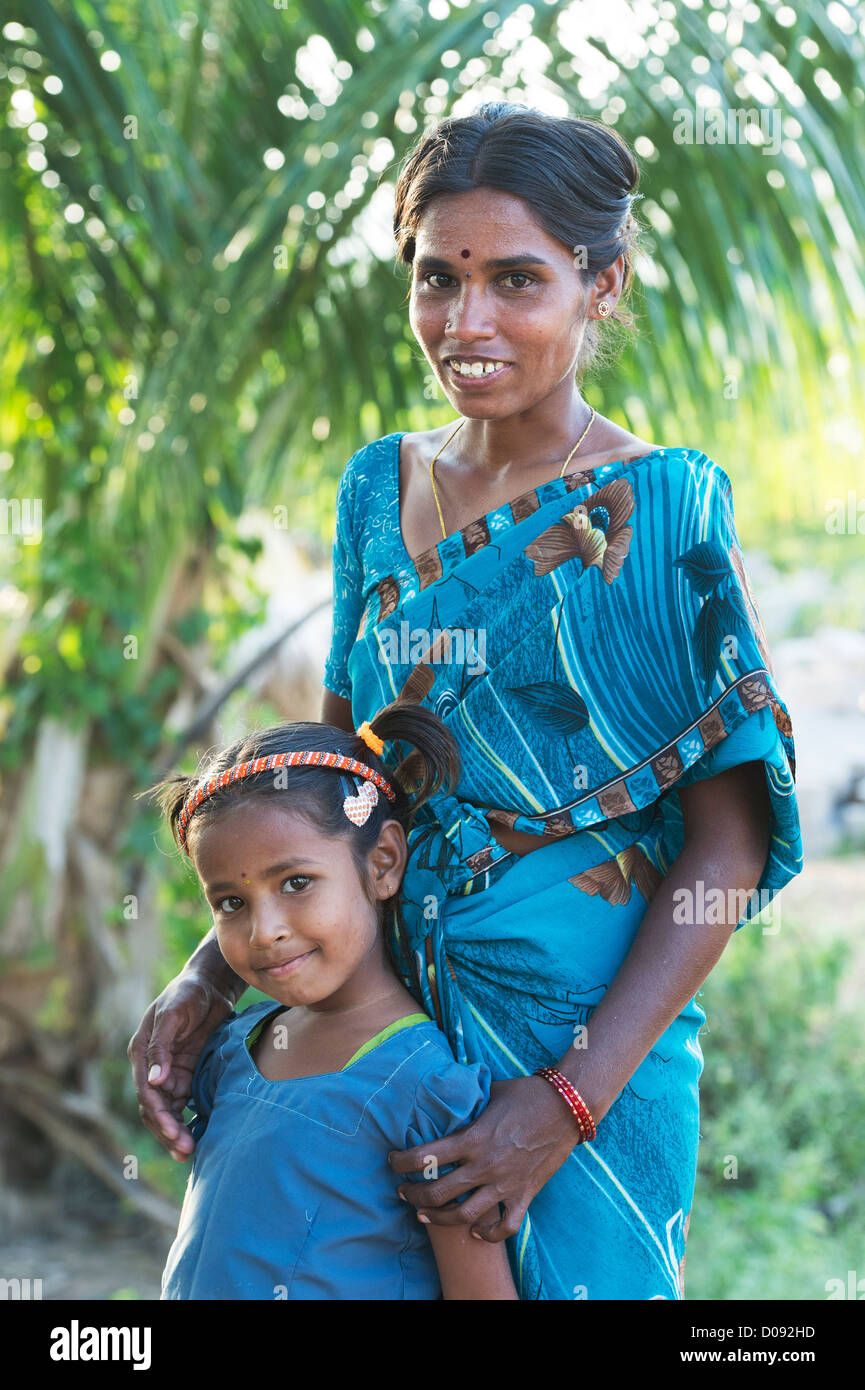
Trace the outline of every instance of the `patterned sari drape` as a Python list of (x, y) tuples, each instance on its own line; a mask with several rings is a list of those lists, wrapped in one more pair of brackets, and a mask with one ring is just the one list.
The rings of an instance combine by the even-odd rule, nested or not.
[[(356, 724), (399, 696), (420, 700), (443, 718), (459, 742), (464, 771), (459, 787), (422, 807), (413, 831), (400, 911), (406, 982), (448, 1034), (458, 1060), (487, 1062), (496, 1078), (522, 1075), (562, 1057), (570, 1045), (591, 1045), (591, 1015), (627, 953), (655, 890), (682, 849), (684, 836), (679, 788), (741, 762), (762, 761), (771, 809), (771, 844), (761, 879), (738, 922), (741, 929), (801, 867), (802, 851), (794, 786), (795, 758), (789, 714), (780, 698), (735, 527), (729, 478), (719, 466), (696, 450), (669, 449), (552, 481), (485, 515), (412, 561), (403, 547), (393, 506), (390, 537), (373, 518), (376, 475), (393, 435), (355, 454), (341, 487), (344, 535), (375, 537), (363, 549), (363, 613), (346, 665)], [(521, 1298), (678, 1298), (699, 1139), (698, 1082), (703, 1063), (697, 1035), (706, 1017), (695, 997), (658, 1041), (604, 1119), (593, 1144), (580, 1146), (537, 1196), (509, 1250)], [(497, 825), (538, 835), (543, 847), (520, 859), (495, 840)]]

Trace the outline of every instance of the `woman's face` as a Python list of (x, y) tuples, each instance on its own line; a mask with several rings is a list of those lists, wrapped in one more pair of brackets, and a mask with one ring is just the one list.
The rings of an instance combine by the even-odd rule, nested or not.
[[(584, 317), (593, 300), (594, 288), (583, 286), (577, 253), (541, 229), (528, 203), (513, 195), (484, 187), (464, 193), (437, 195), (425, 209), (417, 232), (410, 303), (410, 324), (449, 400), (460, 413), (477, 418), (497, 418), (517, 413), (544, 399), (566, 380), (573, 381), (584, 329)], [(460, 377), (454, 359), (470, 362), (504, 363), (502, 367), (480, 376)]]
[(372, 901), (366, 896), (347, 837), (325, 838), (313, 824), (270, 799), (250, 798), (212, 818), (190, 826), (190, 852), (212, 911), (220, 949), (228, 965), (249, 984), (288, 1006), (339, 1008), (379, 986), (384, 972), (389, 973), (379, 926), (378, 903), (398, 887), (404, 865), (405, 835), (397, 822), (387, 821), (368, 860)]

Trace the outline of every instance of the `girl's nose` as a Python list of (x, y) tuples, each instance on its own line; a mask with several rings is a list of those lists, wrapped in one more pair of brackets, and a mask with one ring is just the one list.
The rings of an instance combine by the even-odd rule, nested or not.
[(250, 907), (250, 945), (267, 945), (290, 934), (287, 908), (284, 896), (281, 901), (266, 899)]

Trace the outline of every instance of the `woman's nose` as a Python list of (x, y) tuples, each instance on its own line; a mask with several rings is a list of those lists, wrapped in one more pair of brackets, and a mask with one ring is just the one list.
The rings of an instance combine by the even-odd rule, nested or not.
[(489, 316), (484, 297), (482, 285), (475, 286), (462, 285), (460, 294), (448, 311), (449, 332), (454, 338), (471, 340), (494, 337), (497, 330)]

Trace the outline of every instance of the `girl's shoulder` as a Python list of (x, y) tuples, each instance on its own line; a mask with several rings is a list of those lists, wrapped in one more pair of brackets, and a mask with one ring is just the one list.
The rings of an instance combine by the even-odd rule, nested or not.
[(233, 1052), (245, 1043), (249, 1035), (271, 1015), (277, 1013), (284, 1007), (272, 999), (254, 1002), (239, 1012), (231, 1012), (216, 1029), (209, 1040), (213, 1047), (225, 1053)]
[[(271, 1000), (265, 1000), (251, 1005), (239, 1013), (232, 1011), (209, 1035), (197, 1060), (190, 1087), (190, 1103), (199, 1123), (206, 1121), (212, 1109), (217, 1091), (227, 1070), (233, 1066), (249, 1033), (271, 1013), (282, 1007)], [(197, 1141), (201, 1130), (194, 1130), (193, 1134)]]
[(423, 1075), (442, 1066), (457, 1066), (447, 1038), (432, 1019), (408, 1016), (405, 1021), (401, 1020), (385, 1029), (366, 1047), (360, 1050), (357, 1062), (352, 1062), (345, 1070), (349, 1070), (364, 1062), (367, 1070), (376, 1070), (387, 1084), (399, 1077), (402, 1085), (410, 1077), (412, 1085)]
[(247, 1029), (251, 1029), (257, 1022), (264, 1019), (268, 1014), (277, 1012), (285, 1007), (272, 998), (254, 1001), (239, 1012), (234, 1012), (227, 1017), (223, 1025), (234, 1031), (242, 1030), (245, 1025)]
[(386, 1072), (376, 1093), (380, 1119), (388, 1130), (394, 1147), (405, 1147), (449, 1133), (470, 1123), (485, 1108), (490, 1096), (491, 1072), (485, 1063), (460, 1063), (455, 1058), (446, 1036), (431, 1019), (406, 1029), (389, 1040), (393, 1045), (388, 1056), (380, 1049), (379, 1063)]

